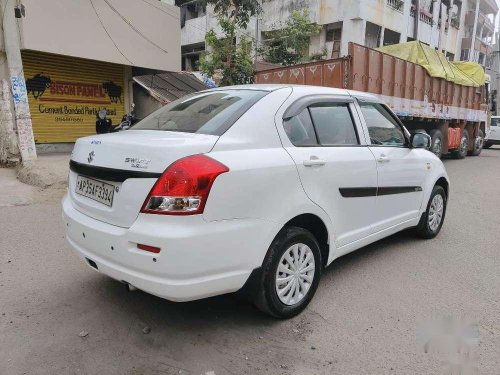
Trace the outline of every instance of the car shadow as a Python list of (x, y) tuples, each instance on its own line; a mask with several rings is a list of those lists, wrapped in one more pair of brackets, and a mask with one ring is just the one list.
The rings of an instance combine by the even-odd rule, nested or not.
[[(254, 326), (269, 327), (284, 321), (269, 317), (258, 310), (248, 299), (237, 293), (228, 294), (189, 302), (177, 303), (160, 298), (141, 291), (129, 292), (126, 285), (102, 275), (97, 275), (93, 280), (94, 287), (100, 290), (106, 297), (106, 303), (111, 306), (115, 305), (123, 313), (128, 313), (132, 317), (136, 317), (141, 324), (148, 325), (154, 324), (159, 328), (164, 328), (166, 332), (172, 332), (172, 329), (181, 330), (204, 331), (208, 326), (215, 327), (236, 325), (240, 326)], [(400, 251), (401, 246), (416, 240), (410, 233), (401, 232), (336, 259), (331, 265), (324, 270), (324, 276), (329, 282), (337, 277), (342, 277), (365, 263), (370, 262), (373, 257), (390, 256), (393, 251)]]

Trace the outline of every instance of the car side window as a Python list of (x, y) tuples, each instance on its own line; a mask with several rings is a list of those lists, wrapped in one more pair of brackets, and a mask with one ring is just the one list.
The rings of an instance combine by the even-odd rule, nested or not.
[(378, 103), (374, 103), (360, 102), (361, 111), (365, 120), (368, 130), (370, 138), (372, 144), (376, 145), (397, 146), (405, 146), (406, 142), (403, 130), (401, 127), (384, 106)]
[(347, 103), (318, 103), (309, 107), (314, 127), (316, 131), (318, 138), (320, 144), (325, 146), (348, 145), (358, 145), (359, 143), (353, 120)]
[(311, 120), (308, 109), (306, 107), (300, 114), (292, 117), (284, 121), (284, 129), (287, 135), (294, 146), (313, 146), (318, 144), (315, 132)]

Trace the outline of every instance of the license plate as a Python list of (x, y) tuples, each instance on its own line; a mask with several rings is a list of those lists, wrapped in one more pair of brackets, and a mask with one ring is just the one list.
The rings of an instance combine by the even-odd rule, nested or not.
[(86, 177), (82, 176), (77, 176), (75, 191), (78, 194), (89, 198), (110, 207), (112, 206), (115, 186), (101, 181)]

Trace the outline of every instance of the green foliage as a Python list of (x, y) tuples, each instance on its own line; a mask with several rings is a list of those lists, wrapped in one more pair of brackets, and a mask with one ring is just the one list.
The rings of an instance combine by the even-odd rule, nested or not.
[(206, 41), (207, 51), (201, 56), (200, 63), (200, 68), (203, 73), (210, 77), (214, 78), (220, 86), (252, 83), (254, 74), (251, 54), (252, 48), (252, 42), (247, 36), (240, 36), (237, 41), (236, 35), (237, 27), (237, 23), (234, 19), (230, 19), (225, 17), (219, 17), (218, 21), (224, 35), (220, 39), (216, 34), (214, 30), (210, 30), (206, 35)]
[(203, 6), (211, 5), (214, 7), (214, 11), (219, 17), (223, 17), (234, 21), (235, 25), (240, 28), (246, 29), (251, 16), (253, 16), (261, 13), (262, 9), (258, 0), (196, 0)]
[(273, 26), (275, 30), (269, 33), (269, 38), (266, 42), (266, 46), (262, 47), (260, 52), (263, 56), (265, 61), (278, 64), (287, 65), (291, 65), (296, 64), (307, 59), (307, 51), (310, 41), (310, 37), (318, 34), (321, 30), (321, 26), (309, 20), (307, 11), (302, 12), (293, 11), (289, 19), (285, 23), (281, 22)]
[(327, 50), (325, 46), (321, 51), (318, 51), (311, 54), (308, 59), (310, 61), (315, 61), (320, 60), (326, 57), (327, 53)]

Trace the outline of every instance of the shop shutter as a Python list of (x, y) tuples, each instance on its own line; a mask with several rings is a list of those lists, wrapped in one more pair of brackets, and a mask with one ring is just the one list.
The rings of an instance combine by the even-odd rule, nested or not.
[(101, 109), (106, 109), (114, 125), (119, 124), (124, 114), (124, 69), (122, 65), (57, 55), (33, 51), (22, 51), (22, 57), (35, 140), (36, 143), (50, 143), (73, 142), (80, 137), (95, 134), (96, 113)]

